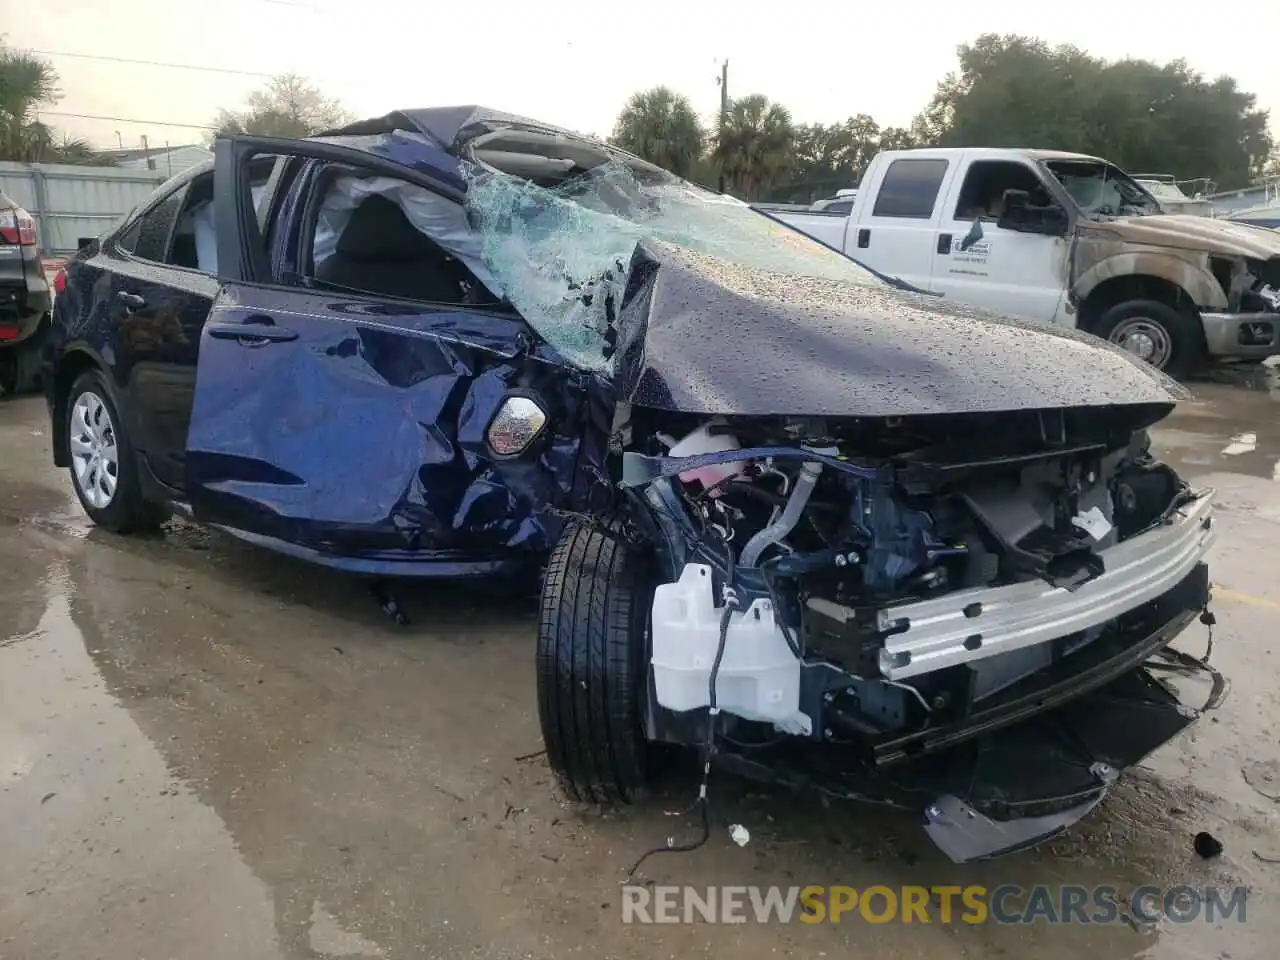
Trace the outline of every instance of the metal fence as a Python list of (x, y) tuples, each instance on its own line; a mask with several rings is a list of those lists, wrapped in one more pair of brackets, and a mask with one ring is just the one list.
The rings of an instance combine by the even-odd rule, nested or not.
[(0, 190), (29, 212), (37, 220), (37, 235), (41, 253), (48, 258), (67, 255), (78, 249), (80, 239), (99, 236), (118, 218), (147, 198), (166, 177), (160, 171), (48, 164), (24, 164), (13, 162), (0, 162)]

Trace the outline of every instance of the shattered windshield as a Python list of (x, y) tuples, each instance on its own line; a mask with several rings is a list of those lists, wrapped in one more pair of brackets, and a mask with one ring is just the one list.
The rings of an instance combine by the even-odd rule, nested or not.
[(605, 341), (613, 309), (623, 290), (626, 271), (637, 243), (646, 240), (666, 241), (743, 266), (800, 277), (830, 279), (865, 285), (880, 285), (876, 276), (843, 255), (755, 211), (740, 202), (703, 189), (651, 167), (635, 168), (613, 159), (549, 188), (514, 176), (477, 167), (471, 175), (466, 203), (472, 226), (480, 236), (483, 261), (509, 301), (541, 335), (576, 365), (603, 372), (611, 367)]
[(1159, 201), (1177, 204), (1186, 202), (1191, 199), (1174, 183), (1158, 181), (1145, 181), (1137, 181)]
[(1073, 160), (1069, 161), (1049, 161), (1047, 166), (1085, 215), (1104, 217), (1139, 216), (1161, 213), (1160, 204), (1135, 181), (1117, 167), (1100, 161)]

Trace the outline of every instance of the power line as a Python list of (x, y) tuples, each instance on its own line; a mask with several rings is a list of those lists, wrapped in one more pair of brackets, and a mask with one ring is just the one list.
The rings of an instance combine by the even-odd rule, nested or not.
[(189, 124), (165, 121), (98, 115), (90, 115), (66, 112), (40, 110), (39, 115), (48, 116), (94, 120), (157, 126), (165, 126), (179, 128), (213, 130), (217, 129), (216, 125), (202, 124)]
[(134, 59), (103, 55), (93, 55), (76, 52), (33, 50), (33, 54), (52, 57), (62, 57), (158, 67), (164, 68), (267, 78), (275, 76), (270, 73), (200, 65), (170, 63), (144, 59)]

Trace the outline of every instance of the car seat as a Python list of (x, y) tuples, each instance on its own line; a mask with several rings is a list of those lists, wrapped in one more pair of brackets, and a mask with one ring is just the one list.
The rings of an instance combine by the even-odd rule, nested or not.
[(334, 253), (315, 268), (316, 278), (324, 282), (372, 293), (427, 302), (461, 303), (465, 294), (455, 266), (445, 252), (415, 227), (398, 204), (384, 196), (372, 194), (359, 204), (338, 239)]

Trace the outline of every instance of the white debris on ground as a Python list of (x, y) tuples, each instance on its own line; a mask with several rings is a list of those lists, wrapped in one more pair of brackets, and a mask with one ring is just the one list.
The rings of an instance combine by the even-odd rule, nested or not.
[(1254, 451), (1257, 445), (1257, 436), (1255, 432), (1235, 434), (1222, 452), (1225, 455), (1232, 456), (1244, 454)]
[(732, 840), (740, 847), (744, 847), (750, 842), (750, 834), (748, 829), (744, 826), (740, 824), (734, 824), (730, 826), (730, 835)]

